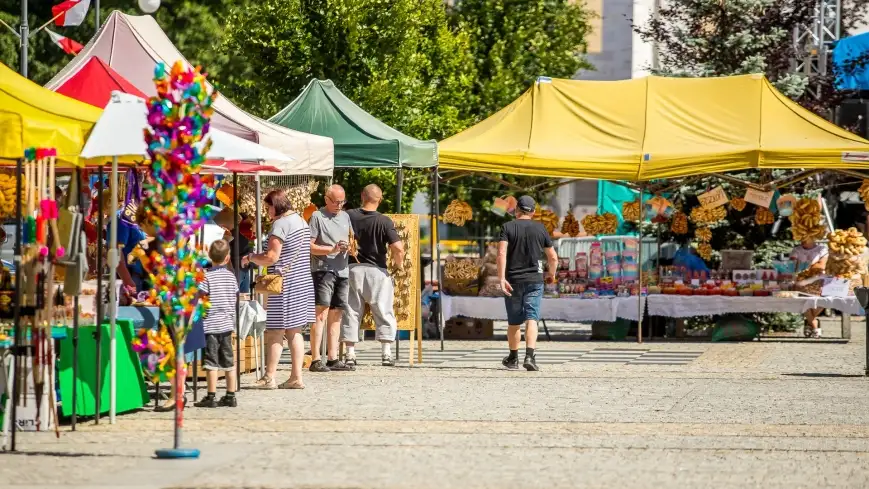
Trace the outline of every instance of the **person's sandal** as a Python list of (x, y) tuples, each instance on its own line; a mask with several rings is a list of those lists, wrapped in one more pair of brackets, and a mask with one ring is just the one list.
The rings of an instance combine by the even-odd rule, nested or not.
[(254, 383), (251, 387), (252, 389), (267, 390), (272, 390), (277, 389), (276, 381), (272, 378), (265, 375)]
[(300, 381), (292, 381), (288, 380), (278, 386), (279, 389), (305, 389), (305, 385)]
[[(162, 404), (154, 408), (153, 412), (171, 412), (175, 410), (175, 401), (172, 399), (172, 403)], [(186, 407), (187, 400), (185, 396), (183, 403), (183, 408), (187, 408)]]

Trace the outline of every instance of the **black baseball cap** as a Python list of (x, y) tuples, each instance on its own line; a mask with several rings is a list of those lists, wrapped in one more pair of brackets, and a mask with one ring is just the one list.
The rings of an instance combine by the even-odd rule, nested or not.
[(527, 195), (524, 195), (519, 198), (517, 202), (517, 207), (522, 211), (528, 213), (535, 211), (536, 207), (536, 203), (533, 198)]

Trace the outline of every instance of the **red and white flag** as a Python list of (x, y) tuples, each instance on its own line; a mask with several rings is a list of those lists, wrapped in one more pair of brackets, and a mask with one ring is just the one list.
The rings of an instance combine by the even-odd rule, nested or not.
[(56, 33), (48, 29), (45, 29), (51, 38), (53, 42), (67, 53), (72, 55), (76, 55), (83, 49), (83, 45), (69, 38)]
[(77, 26), (81, 25), (85, 18), (89, 9), (90, 4), (90, 0), (66, 0), (59, 4), (52, 7), (52, 13), (55, 18), (55, 25), (60, 27), (73, 26)]

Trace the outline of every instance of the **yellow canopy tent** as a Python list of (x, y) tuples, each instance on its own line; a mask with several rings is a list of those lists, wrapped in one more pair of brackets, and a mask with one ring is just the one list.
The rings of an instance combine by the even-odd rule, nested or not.
[[(0, 164), (9, 164), (24, 156), (24, 149), (32, 147), (57, 148), (59, 164), (82, 166), (86, 163), (79, 155), (93, 126), (102, 113), (100, 109), (46, 89), (28, 80), (0, 62)], [(133, 163), (132, 158), (123, 158), (123, 162)]]
[(585, 81), (542, 78), (510, 105), (478, 124), (439, 143), (441, 169), (585, 179), (641, 181), (759, 168), (802, 169), (860, 169), (869, 166), (869, 141), (848, 132), (806, 110), (777, 91), (762, 74), (714, 78), (685, 78), (649, 77), (615, 82)]

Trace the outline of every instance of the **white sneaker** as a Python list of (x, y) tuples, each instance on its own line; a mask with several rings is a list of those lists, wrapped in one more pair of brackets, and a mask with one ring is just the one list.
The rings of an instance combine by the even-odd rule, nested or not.
[(822, 336), (822, 332), (821, 328), (817, 328), (813, 330), (811, 337), (817, 339), (821, 338)]
[(395, 363), (391, 355), (383, 355), (382, 358), (382, 366), (395, 366)]

